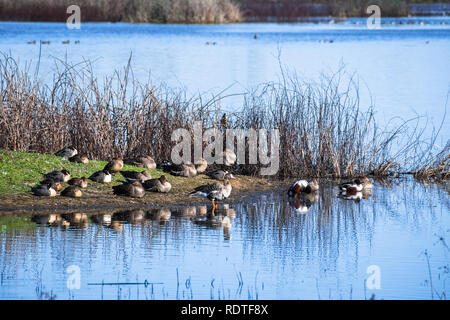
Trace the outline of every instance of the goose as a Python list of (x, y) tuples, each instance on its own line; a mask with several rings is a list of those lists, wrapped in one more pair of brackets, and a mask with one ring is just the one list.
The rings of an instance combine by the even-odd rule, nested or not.
[(60, 170), (62, 171), (53, 171), (44, 175), (44, 178), (47, 179), (52, 180), (56, 182), (66, 182), (70, 180), (70, 174), (68, 170), (64, 169)]
[(126, 159), (125, 162), (127, 164), (133, 165), (135, 166), (147, 168), (152, 169), (156, 169), (156, 163), (152, 157), (148, 156), (141, 156), (139, 157), (130, 159)]
[(339, 185), (339, 187), (342, 191), (351, 192), (359, 192), (363, 190), (363, 186), (360, 180), (358, 179), (356, 179), (352, 182), (346, 182)]
[(32, 191), (34, 195), (39, 196), (47, 196), (52, 197), (56, 196), (56, 190), (53, 188), (51, 183), (49, 184), (43, 184), (37, 187), (32, 188)]
[(86, 177), (83, 177), (79, 178), (73, 178), (68, 181), (68, 184), (71, 185), (79, 187), (84, 189), (87, 188), (88, 184)]
[(293, 196), (301, 193), (305, 193), (308, 194), (316, 191), (319, 190), (319, 186), (317, 180), (312, 180), (314, 181), (309, 182), (305, 180), (299, 180), (294, 182), (291, 186), (288, 191), (289, 196)]
[(111, 173), (113, 173), (120, 172), (122, 169), (124, 165), (124, 163), (122, 159), (118, 158), (115, 158), (109, 162), (109, 163), (103, 168)]
[(196, 163), (196, 167), (197, 173), (198, 174), (205, 172), (208, 164), (206, 160), (204, 158), (200, 158)]
[(92, 174), (89, 178), (91, 180), (95, 182), (102, 183), (110, 183), (112, 180), (112, 176), (108, 170), (104, 169), (102, 171), (98, 171)]
[(81, 189), (78, 186), (72, 185), (70, 186), (69, 186), (61, 192), (62, 197), (63, 196), (76, 198), (80, 198), (82, 195)]
[(229, 197), (231, 193), (232, 189), (231, 184), (228, 179), (225, 179), (223, 184), (218, 182), (211, 184), (203, 185), (198, 187), (194, 189), (195, 190), (188, 195), (191, 196), (201, 196), (209, 199), (212, 201), (213, 209), (214, 211), (217, 207), (214, 200), (223, 200)]
[(132, 181), (144, 181), (152, 179), (152, 178), (151, 174), (147, 171), (143, 170), (145, 171), (138, 172), (134, 171), (121, 171), (122, 176), (129, 182)]
[(133, 181), (135, 182), (125, 183), (121, 185), (113, 186), (113, 190), (114, 194), (119, 195), (123, 195), (132, 197), (137, 198), (142, 198), (145, 194), (145, 190), (141, 183), (138, 181)]
[(78, 152), (76, 148), (72, 146), (68, 146), (60, 150), (55, 153), (56, 156), (68, 157), (72, 157), (78, 154)]
[(162, 175), (160, 178), (156, 179), (152, 179), (145, 181), (142, 182), (143, 186), (144, 186), (145, 190), (149, 191), (156, 192), (166, 193), (170, 191), (172, 186), (171, 186), (170, 182), (166, 179), (165, 175)]
[(168, 172), (174, 175), (179, 176), (189, 177), (193, 177), (197, 175), (197, 170), (194, 164), (190, 162), (187, 162), (183, 164), (177, 165), (170, 162), (167, 162), (162, 164), (161, 163), (160, 167), (163, 171)]
[(205, 173), (212, 179), (223, 180), (227, 178), (228, 179), (234, 179), (234, 177), (229, 171), (220, 169), (211, 172)]
[(89, 159), (88, 158), (85, 154), (81, 155), (76, 154), (68, 159), (70, 162), (81, 163), (85, 164), (89, 163)]

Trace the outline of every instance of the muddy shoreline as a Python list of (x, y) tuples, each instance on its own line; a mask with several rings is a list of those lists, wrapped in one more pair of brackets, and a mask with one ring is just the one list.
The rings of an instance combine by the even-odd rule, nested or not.
[[(104, 210), (127, 209), (152, 208), (168, 206), (199, 205), (211, 205), (210, 201), (200, 197), (192, 197), (188, 196), (188, 192), (170, 192), (166, 194), (147, 192), (143, 198), (134, 198), (114, 195), (110, 187), (106, 186), (104, 188), (83, 190), (83, 198), (69, 198), (61, 196), (51, 197), (38, 197), (31, 194), (32, 192), (16, 194), (0, 194), (0, 215), (25, 213), (64, 212), (82, 211), (86, 213)], [(283, 181), (270, 181), (262, 178), (246, 177), (238, 177), (232, 182), (233, 190), (231, 196), (222, 203), (230, 203), (242, 200), (260, 193), (272, 190), (287, 188), (287, 182)]]

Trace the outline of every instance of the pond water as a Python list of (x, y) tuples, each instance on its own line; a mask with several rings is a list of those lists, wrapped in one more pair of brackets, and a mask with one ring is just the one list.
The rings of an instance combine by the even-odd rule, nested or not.
[[(366, 19), (350, 19), (341, 23), (328, 22), (284, 24), (266, 23), (219, 25), (171, 25), (108, 23), (81, 23), (81, 30), (69, 30), (64, 23), (28, 23), (0, 22), (0, 51), (9, 53), (23, 63), (32, 60), (36, 62), (40, 59), (40, 76), (50, 77), (55, 68), (54, 59), (59, 58), (74, 63), (89, 59), (96, 74), (100, 76), (112, 74), (114, 69), (125, 67), (131, 52), (134, 76), (141, 81), (147, 81), (150, 73), (153, 83), (165, 82), (171, 87), (185, 87), (189, 94), (206, 93), (211, 95), (231, 86), (225, 93), (230, 95), (243, 92), (265, 82), (279, 80), (280, 74), (279, 60), (286, 69), (297, 73), (305, 79), (317, 79), (321, 72), (329, 73), (335, 72), (343, 65), (349, 74), (356, 73), (359, 79), (361, 104), (363, 108), (375, 103), (378, 119), (383, 123), (394, 117), (412, 118), (418, 114), (429, 117), (430, 122), (438, 126), (444, 114), (450, 82), (450, 17), (426, 18), (417, 17), (400, 19), (383, 18), (380, 30), (366, 29)], [(242, 104), (242, 95), (223, 99), (222, 104), (225, 109), (238, 109)], [(446, 144), (450, 131), (448, 116), (443, 129), (441, 144)], [(51, 41), (49, 45), (39, 45), (40, 40)], [(36, 41), (36, 45), (26, 44), (30, 41)], [(66, 40), (70, 40), (70, 44), (62, 44)]]
[[(61, 215), (50, 212), (26, 215), (30, 221), (15, 227), (6, 221), (12, 216), (2, 214), (0, 240), (0, 299), (276, 299), (368, 299), (372, 297), (376, 299), (439, 299), (450, 295), (449, 278), (450, 237), (449, 194), (448, 185), (425, 185), (410, 179), (402, 179), (388, 183), (376, 182), (371, 194), (365, 194), (358, 200), (338, 198), (335, 184), (322, 182), (318, 195), (292, 202), (283, 189), (247, 197), (216, 212), (213, 217), (207, 206), (158, 208), (141, 210), (98, 211), (87, 215), (77, 212)], [(80, 288), (69, 288), (73, 270), (79, 270)]]

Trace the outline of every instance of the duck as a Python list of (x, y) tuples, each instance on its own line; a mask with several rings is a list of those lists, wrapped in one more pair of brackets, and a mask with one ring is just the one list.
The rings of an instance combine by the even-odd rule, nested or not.
[(146, 190), (148, 191), (155, 192), (168, 193), (171, 189), (172, 185), (170, 183), (163, 174), (160, 178), (147, 180), (148, 181), (143, 181), (141, 182)]
[(207, 162), (204, 158), (200, 158), (196, 163), (196, 165), (195, 167), (197, 171), (197, 174), (200, 174), (205, 172), (207, 168), (208, 163)]
[(124, 165), (124, 161), (120, 158), (115, 158), (112, 160), (107, 164), (106, 165), (104, 169), (112, 173), (120, 172), (122, 169)]
[(56, 190), (57, 192), (62, 190), (63, 187), (62, 186), (61, 182), (52, 180), (53, 179), (46, 179), (40, 182), (41, 185), (48, 184), (46, 185), (51, 184), (52, 188)]
[(52, 42), (48, 41), (42, 41), (41, 39), (40, 43), (43, 44), (49, 44)]
[(230, 171), (224, 170), (219, 169), (214, 171), (206, 173), (211, 179), (221, 180), (228, 179), (234, 179), (234, 175), (229, 172)]
[(36, 40), (31, 41), (27, 42), (27, 44), (32, 44), (32, 45), (36, 44)]
[(112, 176), (110, 172), (106, 169), (101, 170), (103, 171), (98, 171), (92, 174), (89, 178), (91, 180), (95, 182), (102, 183), (110, 183), (112, 180)]
[(68, 157), (72, 157), (78, 154), (78, 152), (76, 148), (72, 146), (68, 146), (60, 150), (55, 153), (56, 156)]
[(44, 178), (47, 179), (52, 180), (56, 182), (66, 182), (70, 180), (70, 174), (68, 170), (64, 169), (60, 170), (62, 171), (53, 171), (44, 175)]
[(355, 190), (348, 191), (344, 190), (343, 192), (342, 190), (338, 196), (338, 197), (342, 198), (346, 200), (350, 200), (359, 201), (363, 198), (363, 193), (360, 191), (353, 191)]
[(79, 187), (84, 189), (87, 188), (88, 184), (86, 177), (83, 177), (79, 178), (73, 178), (68, 181), (68, 184), (71, 185)]
[(83, 154), (83, 155), (76, 154), (68, 159), (70, 162), (81, 163), (85, 164), (89, 163), (89, 159), (88, 159), (87, 155)]
[(223, 184), (218, 182), (211, 184), (203, 185), (198, 187), (194, 189), (195, 190), (188, 195), (191, 196), (201, 196), (207, 198), (212, 201), (213, 211), (218, 208), (217, 207), (214, 200), (223, 200), (229, 197), (231, 193), (232, 189), (231, 182), (227, 179), (225, 179)]
[(132, 181), (144, 181), (152, 179), (152, 178), (151, 174), (147, 171), (143, 170), (145, 171), (138, 172), (134, 171), (121, 171), (122, 176), (129, 182)]
[(65, 40), (67, 41), (62, 41), (62, 44), (70, 44), (70, 40)]
[(138, 181), (134, 181), (129, 183), (125, 183), (121, 185), (113, 186), (113, 190), (114, 194), (119, 195), (123, 195), (132, 197), (137, 198), (142, 198), (145, 194), (145, 190), (141, 183)]
[(293, 196), (301, 193), (305, 193), (308, 194), (316, 191), (319, 190), (319, 186), (317, 180), (312, 180), (314, 181), (309, 182), (305, 180), (299, 180), (294, 182), (291, 186), (288, 191), (289, 196)]
[(152, 157), (148, 156), (140, 156), (140, 157), (128, 159), (125, 160), (125, 163), (128, 164), (136, 166), (141, 167), (152, 169), (156, 169), (157, 166), (156, 163)]
[(64, 189), (61, 193), (62, 196), (77, 198), (80, 198), (82, 195), (81, 189), (78, 186), (72, 185)]
[(39, 186), (32, 188), (32, 191), (34, 195), (39, 196), (45, 196), (52, 197), (56, 196), (56, 191), (53, 187), (51, 183), (46, 183), (48, 184), (43, 184)]
[(342, 191), (351, 192), (359, 192), (363, 190), (363, 186), (360, 180), (358, 179), (356, 179), (352, 182), (346, 182), (339, 185), (339, 187)]
[(197, 174), (197, 170), (194, 164), (190, 162), (187, 162), (183, 164), (177, 165), (170, 162), (166, 162), (162, 164), (161, 163), (160, 168), (164, 171), (170, 173), (177, 176), (192, 177), (196, 176)]
[(80, 40), (75, 40), (75, 44), (80, 44)]
[(360, 179), (360, 180), (363, 187), (363, 189), (367, 190), (372, 189), (373, 185), (373, 183), (371, 181), (368, 177), (365, 176)]

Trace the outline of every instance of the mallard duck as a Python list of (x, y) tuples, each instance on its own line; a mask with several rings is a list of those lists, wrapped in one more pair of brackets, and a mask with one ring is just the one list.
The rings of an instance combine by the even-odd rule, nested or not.
[(211, 184), (200, 186), (194, 189), (195, 190), (188, 195), (193, 196), (201, 196), (207, 198), (212, 201), (213, 209), (214, 211), (217, 207), (214, 200), (223, 200), (229, 197), (231, 193), (232, 189), (231, 184), (228, 179), (225, 179), (223, 184), (218, 182)]
[(120, 172), (122, 170), (124, 163), (122, 159), (118, 158), (115, 158), (109, 162), (105, 167), (104, 169), (112, 173)]
[(63, 196), (76, 198), (80, 198), (82, 195), (81, 189), (78, 186), (72, 185), (70, 186), (69, 186), (61, 192), (62, 197)]
[(68, 181), (68, 184), (71, 185), (79, 187), (85, 189), (83, 188), (87, 188), (88, 184), (86, 177), (82, 177), (80, 178), (73, 178)]
[(219, 169), (214, 171), (206, 173), (210, 178), (219, 180), (230, 179), (234, 179), (234, 176), (228, 171)]
[(319, 186), (317, 181), (315, 180), (309, 182), (305, 180), (299, 180), (294, 182), (291, 186), (288, 191), (289, 196), (293, 196), (302, 193), (308, 193), (306, 194), (319, 190)]
[(70, 174), (68, 170), (64, 169), (60, 170), (62, 171), (53, 171), (44, 175), (44, 178), (47, 179), (52, 180), (56, 182), (66, 182), (70, 180)]
[(134, 171), (121, 171), (122, 176), (128, 181), (146, 181), (152, 179), (152, 178), (151, 174), (147, 171), (143, 170), (145, 171), (138, 172)]
[(152, 179), (145, 181), (142, 182), (142, 183), (144, 187), (147, 191), (157, 192), (166, 193), (170, 191), (172, 186), (171, 185), (164, 175), (157, 179)]
[(346, 182), (339, 185), (339, 187), (342, 191), (353, 192), (358, 192), (362, 191), (363, 187), (363, 186), (360, 180), (358, 179), (356, 179), (352, 182)]
[(197, 174), (200, 174), (206, 171), (208, 163), (207, 162), (204, 158), (200, 158), (196, 163), (196, 166)]
[(68, 159), (70, 162), (81, 163), (85, 164), (89, 163), (89, 159), (88, 159), (87, 155), (80, 155), (76, 154)]
[(128, 164), (141, 167), (152, 169), (156, 169), (156, 163), (152, 157), (148, 156), (140, 156), (140, 157), (128, 159), (125, 160), (125, 163)]
[(132, 197), (136, 198), (140, 198), (144, 196), (145, 194), (145, 190), (141, 183), (137, 181), (133, 181), (135, 182), (126, 183), (117, 186), (113, 186), (113, 190), (114, 194), (119, 195), (123, 195)]
[(95, 182), (102, 183), (110, 183), (112, 180), (112, 176), (110, 172), (108, 170), (104, 169), (102, 171), (98, 171), (92, 174), (89, 178), (91, 180)]
[(68, 157), (72, 157), (78, 154), (78, 152), (76, 148), (72, 146), (68, 146), (60, 150), (55, 153), (56, 156)]
[(160, 167), (163, 171), (168, 172), (174, 175), (179, 176), (189, 177), (193, 177), (197, 175), (197, 170), (194, 164), (190, 162), (187, 162), (183, 164), (177, 165), (170, 162), (165, 162), (167, 163), (163, 163)]
[(53, 188), (51, 183), (47, 183), (49, 184), (43, 184), (39, 186), (32, 188), (32, 191), (34, 195), (39, 196), (47, 196), (52, 197), (56, 196), (56, 190)]

